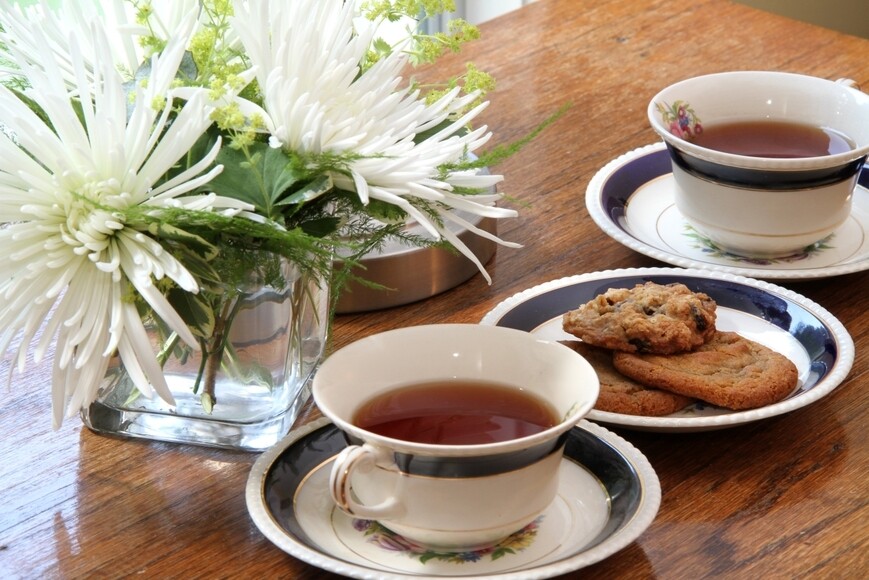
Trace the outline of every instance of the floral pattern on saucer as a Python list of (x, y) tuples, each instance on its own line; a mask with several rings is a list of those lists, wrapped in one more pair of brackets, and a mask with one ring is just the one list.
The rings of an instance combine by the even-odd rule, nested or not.
[(685, 223), (683, 235), (690, 240), (690, 245), (700, 250), (711, 257), (725, 259), (735, 262), (763, 266), (778, 264), (787, 264), (805, 260), (825, 250), (835, 248), (828, 243), (833, 239), (835, 233), (809, 246), (798, 252), (785, 256), (766, 258), (743, 256), (729, 252), (721, 248), (713, 241), (699, 232), (689, 225)]
[(493, 546), (473, 551), (457, 552), (439, 552), (423, 546), (405, 538), (374, 521), (361, 519), (354, 519), (353, 527), (368, 537), (368, 541), (375, 544), (388, 551), (395, 552), (401, 552), (424, 563), (435, 560), (457, 564), (480, 561), (484, 559), (497, 560), (505, 556), (513, 555), (524, 550), (535, 541), (543, 515), (534, 521)]
[(337, 509), (329, 493), (328, 482), (334, 458), (347, 444), (346, 438), (327, 418), (321, 418), (290, 432), (286, 438), (262, 454), (253, 467), (244, 493), (250, 515), (259, 530), (281, 550), (314, 566), (346, 577), (386, 580), (451, 577), (508, 580), (542, 579), (563, 575), (606, 559), (628, 546), (651, 524), (661, 503), (661, 485), (650, 463), (633, 445), (602, 427), (584, 420), (567, 433), (556, 498), (533, 525), (483, 557), (456, 562), (431, 558), (424, 562), (401, 551), (389, 551), (369, 541), (351, 517)]
[(869, 269), (869, 165), (864, 167), (854, 192), (851, 213), (843, 225), (817, 247), (787, 257), (764, 260), (740, 258), (702, 244), (684, 234), (687, 221), (675, 207), (672, 163), (664, 143), (660, 142), (630, 151), (610, 161), (593, 176), (586, 190), (585, 201), (589, 216), (609, 236), (632, 250), (673, 265), (685, 268), (695, 268), (757, 278), (794, 281), (843, 275)]

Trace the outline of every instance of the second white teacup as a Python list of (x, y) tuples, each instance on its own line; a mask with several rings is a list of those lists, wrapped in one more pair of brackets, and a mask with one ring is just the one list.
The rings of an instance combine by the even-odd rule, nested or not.
[[(334, 352), (322, 365), (313, 380), (313, 395), (318, 408), (343, 431), (352, 444), (336, 457), (330, 480), (331, 493), (338, 507), (354, 517), (374, 520), (410, 540), (441, 551), (464, 551), (489, 546), (526, 526), (548, 507), (556, 495), (565, 435), (594, 405), (600, 388), (595, 372), (586, 361), (564, 345), (539, 339), (519, 330), (470, 324), (442, 324), (404, 328), (367, 337)], [(536, 426), (529, 434), (503, 439), (499, 434), (487, 443), (457, 443), (464, 435), (459, 432), (448, 433), (450, 443), (427, 443), (389, 436), (358, 425), (358, 415), (377, 401), (393, 398), (394, 393), (432, 384), (448, 386), (465, 385), (495, 388), (472, 404), (495, 419), (502, 398), (531, 397), (551, 414), (550, 424)], [(434, 399), (425, 410), (453, 405)]]
[[(854, 189), (869, 150), (869, 96), (850, 85), (850, 81), (833, 81), (785, 72), (741, 71), (700, 76), (675, 83), (653, 97), (648, 108), (648, 118), (654, 130), (664, 139), (670, 152), (675, 183), (675, 205), (690, 225), (725, 251), (752, 257), (781, 257), (802, 251), (832, 234), (850, 215)], [(749, 134), (745, 123), (774, 127), (781, 132), (779, 151), (763, 149), (749, 154), (732, 152), (702, 143), (713, 131), (727, 125), (742, 127), (743, 136)], [(824, 130), (835, 141), (841, 140), (848, 145), (829, 154), (820, 151), (804, 154), (791, 151), (792, 141), (819, 135)]]

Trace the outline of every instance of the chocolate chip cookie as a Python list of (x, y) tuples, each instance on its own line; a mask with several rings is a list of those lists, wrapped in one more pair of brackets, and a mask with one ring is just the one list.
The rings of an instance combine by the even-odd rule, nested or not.
[(693, 403), (695, 399), (678, 394), (645, 386), (619, 373), (613, 366), (613, 352), (578, 341), (560, 341), (584, 357), (596, 371), (600, 382), (599, 396), (595, 405), (598, 410), (622, 414), (645, 416), (661, 416), (668, 415), (684, 408)]
[(564, 313), (562, 322), (564, 330), (590, 344), (614, 350), (632, 353), (672, 354), (691, 350), (705, 343), (715, 333), (716, 303), (706, 294), (692, 291), (684, 285), (679, 283), (664, 285), (648, 282), (630, 289), (624, 288), (609, 289), (577, 309)]
[(719, 331), (707, 342), (694, 351), (667, 356), (618, 352), (613, 355), (613, 366), (621, 373), (641, 383), (699, 399), (718, 406), (734, 410), (741, 410), (761, 407), (777, 402), (791, 393), (798, 383), (798, 372), (794, 364), (786, 357), (762, 345), (732, 332)]

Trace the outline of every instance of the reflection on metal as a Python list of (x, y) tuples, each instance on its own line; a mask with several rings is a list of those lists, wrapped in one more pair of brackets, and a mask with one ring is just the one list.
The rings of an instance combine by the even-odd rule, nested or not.
[[(457, 252), (441, 248), (420, 248), (394, 243), (365, 257), (354, 273), (363, 279), (377, 283), (385, 288), (371, 288), (354, 281), (345, 286), (338, 302), (337, 309), (338, 314), (376, 310), (406, 304), (433, 296), (461, 284), (478, 272), (477, 268), (468, 258)], [(465, 229), (454, 231), (484, 265), (494, 255), (496, 244)], [(481, 229), (497, 235), (496, 219), (462, 214), (463, 217)], [(342, 267), (342, 262), (336, 262), (336, 267)]]

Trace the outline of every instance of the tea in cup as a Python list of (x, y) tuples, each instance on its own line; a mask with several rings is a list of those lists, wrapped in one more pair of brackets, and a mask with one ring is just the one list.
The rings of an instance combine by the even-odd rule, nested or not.
[(350, 445), (335, 458), (330, 477), (330, 491), (337, 506), (351, 516), (374, 520), (411, 541), (442, 551), (465, 551), (490, 546), (533, 522), (554, 500), (567, 432), (590, 411), (597, 399), (599, 384), (594, 369), (571, 349), (518, 330), (471, 324), (439, 324), (404, 328), (367, 337), (338, 350), (325, 360), (313, 380), (313, 396), (318, 407), (347, 437)]
[(869, 151), (869, 97), (846, 80), (834, 81), (785, 72), (740, 71), (699, 76), (673, 84), (652, 97), (647, 113), (652, 127), (665, 140), (672, 162), (676, 207), (692, 227), (726, 252), (752, 257), (780, 257), (802, 252), (834, 233), (850, 215), (854, 189)]

